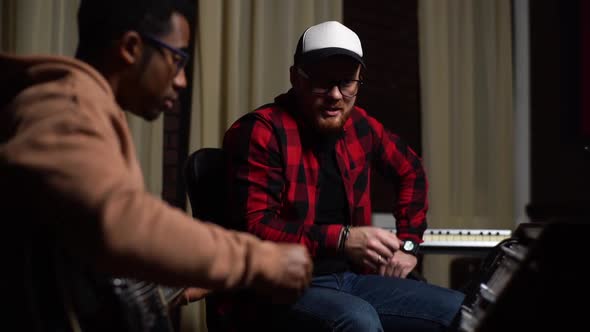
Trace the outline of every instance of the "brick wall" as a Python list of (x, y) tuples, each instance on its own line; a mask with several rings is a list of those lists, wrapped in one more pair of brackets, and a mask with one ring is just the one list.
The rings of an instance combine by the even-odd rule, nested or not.
[(181, 148), (186, 134), (182, 132), (180, 124), (183, 117), (183, 111), (186, 112), (185, 107), (179, 103), (172, 112), (167, 112), (164, 116), (163, 169), (163, 190), (162, 195), (163, 199), (173, 205), (183, 208), (186, 203), (179, 192), (182, 179), (180, 176), (179, 171), (184, 160), (182, 157), (185, 153)]
[[(421, 126), (418, 37), (417, 1), (403, 0), (373, 0), (369, 1), (343, 0), (343, 23), (355, 31), (359, 36), (363, 46), (364, 56), (367, 66), (367, 77), (356, 102), (387, 127), (402, 137), (417, 153), (421, 154)], [(388, 185), (377, 173), (373, 178), (373, 209), (379, 212), (390, 212), (392, 199), (395, 195), (392, 185)]]
[[(192, 61), (189, 61), (185, 70), (187, 82), (187, 88), (180, 92), (179, 101), (173, 110), (164, 114), (163, 170), (163, 185), (162, 198), (169, 203), (182, 209), (187, 207), (186, 191), (184, 183), (183, 167), (189, 152), (188, 149), (192, 96), (192, 76), (193, 68)], [(193, 42), (192, 40), (189, 49), (193, 49)]]

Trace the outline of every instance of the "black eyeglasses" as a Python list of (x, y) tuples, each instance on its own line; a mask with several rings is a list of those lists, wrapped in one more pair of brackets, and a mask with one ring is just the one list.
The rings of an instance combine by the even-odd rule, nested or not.
[(186, 65), (188, 61), (189, 55), (181, 49), (174, 47), (156, 38), (147, 34), (141, 34), (143, 39), (144, 39), (155, 46), (159, 48), (164, 48), (168, 50), (172, 53), (172, 57), (173, 63), (176, 67), (175, 76), (177, 76), (180, 72)]
[(309, 81), (312, 87), (311, 92), (318, 95), (325, 95), (335, 86), (337, 86), (341, 94), (345, 97), (352, 98), (358, 94), (359, 87), (363, 84), (363, 80), (354, 79), (332, 80), (317, 80), (312, 78), (301, 68), (297, 66), (297, 71), (301, 76)]

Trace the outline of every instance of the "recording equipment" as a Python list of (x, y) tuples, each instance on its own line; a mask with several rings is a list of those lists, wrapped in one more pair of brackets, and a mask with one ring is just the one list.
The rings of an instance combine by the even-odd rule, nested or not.
[(587, 251), (584, 238), (590, 228), (590, 224), (562, 222), (534, 223), (521, 224), (510, 238), (502, 241), (491, 251), (483, 262), (478, 278), (474, 279), (472, 290), (468, 288), (467, 296), (461, 312), (462, 318), (460, 331), (465, 332), (562, 330), (574, 329), (578, 330), (587, 324), (587, 307), (584, 303), (590, 294), (588, 283), (588, 272), (583, 272), (582, 254)]

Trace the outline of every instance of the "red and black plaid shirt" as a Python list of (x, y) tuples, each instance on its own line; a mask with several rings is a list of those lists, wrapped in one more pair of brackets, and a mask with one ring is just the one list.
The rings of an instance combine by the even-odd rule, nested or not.
[[(238, 119), (225, 134), (224, 148), (227, 153), (231, 208), (235, 220), (245, 229), (263, 239), (281, 242), (303, 243), (314, 257), (319, 253), (334, 253), (337, 248), (342, 225), (315, 224), (318, 198), (318, 184), (319, 166), (312, 135), (295, 114), (292, 94), (278, 96), (274, 104), (266, 105)], [(371, 224), (370, 176), (373, 167), (387, 178), (399, 184), (398, 202), (392, 207), (395, 218), (398, 238), (421, 242), (426, 225), (427, 197), (427, 182), (420, 158), (397, 136), (387, 131), (383, 126), (359, 107), (354, 107), (344, 126), (344, 133), (335, 145), (337, 161), (348, 201), (350, 224), (358, 226)]]
[[(314, 149), (313, 135), (296, 115), (293, 96), (289, 92), (276, 98), (274, 104), (266, 105), (238, 119), (225, 134), (223, 147), (226, 152), (230, 207), (232, 223), (229, 227), (248, 231), (263, 239), (281, 242), (303, 243), (314, 257), (321, 253), (336, 253), (342, 224), (315, 224), (317, 203), (319, 198), (318, 185), (319, 165)], [(421, 242), (423, 233), (426, 228), (427, 194), (427, 182), (420, 158), (395, 135), (387, 131), (383, 126), (359, 107), (355, 107), (345, 125), (343, 134), (337, 142), (335, 147), (337, 162), (344, 185), (349, 207), (349, 224), (358, 226), (371, 224), (370, 178), (372, 168), (379, 170), (386, 178), (400, 185), (397, 204), (392, 206), (399, 238)], [(235, 296), (222, 296), (208, 309), (217, 312), (217, 317), (226, 328), (234, 331), (250, 322), (260, 321), (256, 316), (269, 310), (253, 307), (252, 298)]]

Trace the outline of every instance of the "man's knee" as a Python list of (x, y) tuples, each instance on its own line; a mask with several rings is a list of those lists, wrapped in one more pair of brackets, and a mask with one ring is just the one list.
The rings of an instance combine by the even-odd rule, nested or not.
[(374, 307), (367, 303), (359, 303), (352, 307), (335, 322), (334, 331), (384, 331), (378, 314)]

